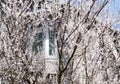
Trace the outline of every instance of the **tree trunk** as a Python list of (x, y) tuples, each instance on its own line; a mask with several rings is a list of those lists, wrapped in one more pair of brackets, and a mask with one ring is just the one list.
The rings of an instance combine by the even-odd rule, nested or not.
[(64, 73), (60, 71), (59, 75), (58, 76), (58, 84), (62, 84), (63, 74)]

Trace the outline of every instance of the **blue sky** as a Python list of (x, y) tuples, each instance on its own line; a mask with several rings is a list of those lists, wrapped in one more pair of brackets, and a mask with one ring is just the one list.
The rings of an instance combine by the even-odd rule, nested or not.
[[(118, 16), (120, 20), (120, 0), (110, 0), (109, 10), (109, 14), (113, 16), (114, 18), (118, 19)], [(118, 24), (113, 24), (116, 29), (120, 31), (120, 23)], [(69, 0), (64, 0), (67, 2)], [(75, 0), (73, 1), (78, 1), (76, 0)], [(101, 1), (103, 0), (99, 0)]]
[[(111, 0), (110, 4), (110, 8), (109, 11), (110, 15), (113, 15), (115, 17), (113, 18), (119, 19), (120, 19), (120, 18), (117, 17), (120, 17), (120, 0)], [(116, 24), (113, 24), (113, 26), (116, 30), (120, 31), (120, 23)]]
[[(110, 0), (110, 10), (109, 9), (110, 13), (117, 14), (120, 11), (120, 0)], [(77, 2), (78, 0), (74, 0), (75, 2)], [(65, 0), (66, 3), (68, 0)], [(77, 3), (76, 3), (77, 4)]]
[(110, 3), (110, 11), (109, 9), (110, 13), (111, 13), (115, 15), (117, 14), (117, 16), (119, 11), (120, 13), (120, 0), (111, 0)]

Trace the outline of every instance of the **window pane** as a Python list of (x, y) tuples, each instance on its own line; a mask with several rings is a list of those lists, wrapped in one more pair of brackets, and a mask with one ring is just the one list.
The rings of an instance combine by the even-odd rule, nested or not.
[(42, 50), (43, 46), (43, 33), (41, 31), (40, 33), (36, 33), (35, 38), (35, 40), (33, 44), (33, 50), (36, 54), (39, 50)]
[(51, 30), (49, 30), (49, 55), (54, 55), (55, 51), (55, 46), (54, 48), (55, 44), (54, 46), (55, 41), (54, 32)]

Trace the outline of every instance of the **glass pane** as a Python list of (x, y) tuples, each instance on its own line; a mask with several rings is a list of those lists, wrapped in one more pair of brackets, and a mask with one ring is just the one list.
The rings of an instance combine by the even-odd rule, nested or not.
[(35, 40), (33, 44), (33, 48), (32, 46), (34, 52), (36, 53), (40, 50), (42, 50), (43, 46), (43, 33), (41, 31), (40, 33), (36, 33), (35, 38)]
[(49, 30), (49, 55), (54, 55), (55, 53), (55, 46), (54, 48), (55, 44), (54, 46), (55, 41), (54, 32), (51, 30)]

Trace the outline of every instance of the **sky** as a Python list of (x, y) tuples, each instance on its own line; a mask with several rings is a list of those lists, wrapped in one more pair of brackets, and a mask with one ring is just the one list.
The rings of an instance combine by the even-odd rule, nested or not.
[(117, 25), (116, 23), (112, 25), (114, 26), (112, 27), (116, 28), (114, 29), (120, 31), (120, 0), (111, 0), (110, 5), (109, 11), (110, 15), (113, 15), (116, 20), (117, 18)]
[[(110, 0), (110, 12), (114, 14), (118, 14), (119, 11), (120, 13), (120, 0)], [(66, 2), (69, 0), (64, 0)], [(75, 0), (73, 1), (77, 1), (79, 0)]]
[[(114, 28), (117, 28), (115, 29), (120, 31), (120, 0), (110, 0), (109, 10), (109, 14), (113, 16), (114, 18), (118, 19), (119, 16), (119, 24), (113, 24)], [(65, 0), (66, 3), (68, 0)], [(76, 1), (78, 0), (73, 0)]]
[(120, 0), (111, 0), (110, 3), (110, 13), (117, 15), (116, 14), (118, 15), (118, 11), (120, 14)]

